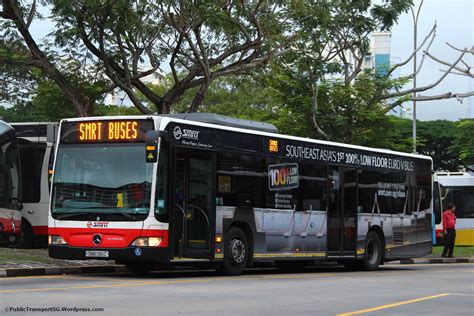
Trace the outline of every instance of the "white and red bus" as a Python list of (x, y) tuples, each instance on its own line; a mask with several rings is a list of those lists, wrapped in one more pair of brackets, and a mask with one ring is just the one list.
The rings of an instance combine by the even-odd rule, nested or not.
[(147, 271), (156, 263), (200, 262), (216, 266), (228, 274), (238, 274), (255, 262), (272, 260), (278, 264), (298, 263), (302, 265), (321, 260), (337, 261), (347, 266), (374, 270), (385, 261), (431, 254), (432, 243), (432, 158), (417, 155), (282, 135), (272, 125), (203, 113), (166, 116), (134, 116), (69, 119), (61, 121), (54, 168), (49, 225), (49, 253), (52, 258), (73, 259), (108, 259), (123, 263), (133, 270)]
[(0, 120), (0, 244), (5, 245), (9, 245), (16, 244), (20, 238), (21, 230), (21, 176), (19, 152), (18, 144), (15, 132), (11, 126)]
[(22, 171), (22, 205), (23, 203), (21, 228), (22, 234), (19, 246), (24, 248), (47, 247), (48, 231), (48, 217), (50, 194), (50, 181), (52, 174), (52, 167), (54, 155), (54, 147), (56, 140), (59, 124), (48, 122), (26, 122), (10, 124), (15, 130), (18, 140), (19, 145)]
[[(451, 203), (455, 205), (456, 219), (456, 235), (455, 246), (474, 246), (474, 175), (464, 172), (439, 172), (436, 176), (441, 187), (442, 203), (442, 210), (446, 209), (448, 204)], [(439, 243), (441, 243), (443, 234), (442, 219), (442, 211), (439, 216), (436, 217), (436, 238)]]

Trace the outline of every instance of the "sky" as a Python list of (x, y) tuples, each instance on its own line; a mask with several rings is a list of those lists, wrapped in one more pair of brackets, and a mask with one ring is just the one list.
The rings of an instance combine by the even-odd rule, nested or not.
[[(436, 21), (437, 25), (437, 34), (430, 50), (430, 54), (447, 61), (455, 61), (459, 56), (460, 52), (454, 50), (447, 46), (446, 41), (458, 48), (473, 47), (474, 43), (474, 0), (424, 0), (418, 21), (418, 43), (421, 43)], [(455, 121), (461, 118), (474, 118), (474, 96), (460, 102), (454, 99), (433, 101), (417, 102), (417, 118), (421, 120), (430, 120), (443, 119)], [(413, 20), (410, 12), (399, 17), (398, 24), (392, 28), (391, 56), (404, 61), (413, 51)], [(466, 92), (474, 90), (474, 80), (470, 78), (449, 74), (439, 86), (430, 90), (420, 93), (424, 95), (435, 95), (450, 92)], [(436, 81), (443, 73), (439, 69), (447, 69), (427, 57), (424, 65), (417, 78), (417, 86), (427, 85)], [(401, 75), (412, 73), (413, 64), (409, 63), (401, 69)], [(474, 66), (474, 56), (470, 55), (464, 59), (470, 66)], [(412, 116), (412, 108), (411, 104), (405, 106), (406, 116)], [(416, 9), (422, 0), (415, 0)], [(421, 59), (421, 52), (418, 56), (418, 65)]]
[[(455, 61), (460, 54), (446, 45), (446, 41), (459, 48), (474, 47), (474, 0), (424, 0), (420, 13), (418, 24), (418, 43), (422, 41), (429, 32), (436, 21), (437, 25), (437, 35), (430, 50), (431, 54), (446, 61)], [(474, 118), (474, 97), (463, 99), (462, 103), (454, 99), (421, 102), (417, 102), (417, 119), (422, 120), (429, 120), (444, 119), (454, 121), (464, 118)], [(391, 58), (399, 61), (406, 59), (413, 51), (413, 20), (410, 12), (400, 16), (398, 23), (392, 28), (391, 47)], [(437, 87), (422, 93), (424, 95), (435, 95), (450, 92), (466, 92), (474, 90), (474, 79), (455, 75), (449, 75)], [(417, 86), (421, 86), (431, 84), (441, 76), (443, 66), (426, 57), (425, 63), (417, 78)], [(31, 29), (35, 38), (39, 39), (52, 30), (52, 23), (48, 20), (34, 21)], [(409, 63), (396, 72), (402, 75), (411, 74), (413, 63)], [(403, 105), (403, 116), (412, 117), (412, 109), (411, 102)], [(466, 62), (474, 67), (474, 56), (470, 55), (463, 58)], [(415, 5), (417, 9), (422, 0), (415, 0)], [(420, 62), (422, 52), (419, 52), (418, 58)], [(411, 84), (406, 88), (411, 88)]]

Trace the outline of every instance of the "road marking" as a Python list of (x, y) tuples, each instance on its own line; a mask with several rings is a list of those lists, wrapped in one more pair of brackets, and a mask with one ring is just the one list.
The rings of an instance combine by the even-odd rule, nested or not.
[(375, 307), (357, 311), (345, 313), (337, 314), (337, 316), (346, 316), (362, 314), (377, 311), (384, 309), (395, 307), (403, 305), (410, 304), (422, 301), (438, 298), (448, 296), (451, 294), (447, 293), (443, 293), (441, 294), (440, 294), (429, 296), (419, 298), (401, 302), (383, 305)]
[(52, 291), (64, 290), (85, 289), (107, 288), (122, 287), (129, 287), (149, 285), (162, 285), (173, 284), (188, 283), (192, 283), (207, 282), (207, 280), (180, 280), (176, 281), (165, 281), (147, 282), (125, 283), (120, 284), (100, 285), (79, 286), (48, 288), (19, 289), (5, 290), (0, 290), (0, 293), (6, 293), (27, 292)]
[(64, 275), (47, 275), (43, 276), (26, 276), (8, 277), (4, 277), (0, 278), (0, 281), (8, 280), (21, 279), (35, 279), (52, 278), (52, 279), (59, 278), (64, 278)]
[(101, 280), (116, 281), (119, 279), (116, 279), (100, 277), (95, 278), (90, 276), (90, 277), (78, 275), (77, 276), (73, 275), (48, 275), (46, 276), (26, 276), (10, 277), (0, 278), (0, 281), (24, 279), (68, 279), (89, 280), (96, 280), (94, 281)]
[(433, 266), (437, 267), (442, 266), (451, 266), (449, 267), (458, 266), (469, 265), (473, 265), (473, 263), (464, 262), (462, 263), (444, 263), (416, 264), (383, 264), (385, 265), (381, 266), (381, 269), (383, 269), (383, 267), (391, 267), (389, 268), (398, 267), (402, 267), (406, 268), (413, 267), (420, 267)]
[(245, 275), (237, 277), (219, 277), (219, 279), (226, 280), (261, 280), (282, 279), (301, 279), (299, 278), (307, 279), (311, 279), (320, 277), (333, 276), (337, 276), (337, 274), (322, 273), (318, 274), (312, 273), (310, 274), (302, 274), (290, 275), (292, 274), (286, 275), (278, 275), (270, 276), (272, 275), (251, 276), (247, 276)]
[[(74, 289), (95, 289), (104, 288), (125, 287), (129, 287), (153, 285), (168, 285), (184, 283), (202, 283), (214, 281), (243, 280), (261, 280), (284, 279), (298, 279), (302, 278), (307, 279), (314, 279), (320, 277), (336, 276), (334, 274), (315, 274), (311, 275), (299, 275), (277, 276), (272, 276), (250, 277), (246, 276), (238, 277), (221, 277), (200, 279), (167, 281), (149, 281), (135, 282), (131, 281), (127, 283), (110, 284), (100, 285), (94, 285), (76, 286), (64, 287), (42, 288), (18, 289), (0, 290), (0, 293), (34, 292), (47, 291), (76, 290)], [(79, 276), (74, 279), (81, 279)], [(122, 281), (124, 280), (117, 279), (116, 281)], [(62, 278), (67, 279), (67, 276)], [(95, 280), (101, 280), (100, 278)]]

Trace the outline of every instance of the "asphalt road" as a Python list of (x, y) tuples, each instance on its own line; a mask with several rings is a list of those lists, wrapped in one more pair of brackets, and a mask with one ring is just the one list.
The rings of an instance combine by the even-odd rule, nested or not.
[[(474, 264), (432, 264), (428, 265), (399, 265), (385, 266), (375, 272), (346, 272), (340, 268), (332, 267), (311, 268), (299, 273), (288, 273), (278, 270), (252, 270), (241, 276), (235, 277), (220, 276), (211, 271), (156, 272), (141, 276), (126, 274), (74, 275), (8, 278), (0, 279), (0, 314), (11, 315), (31, 314), (54, 315), (269, 315), (457, 315), (474, 315)], [(77, 308), (98, 308), (104, 310), (99, 312), (79, 312)]]

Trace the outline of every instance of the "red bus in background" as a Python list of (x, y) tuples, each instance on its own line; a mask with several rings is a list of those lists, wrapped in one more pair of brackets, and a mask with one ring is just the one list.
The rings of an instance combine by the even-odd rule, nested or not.
[(15, 244), (20, 239), (21, 229), (21, 176), (20, 165), (19, 148), (15, 132), (10, 125), (0, 120), (0, 245), (7, 245)]

